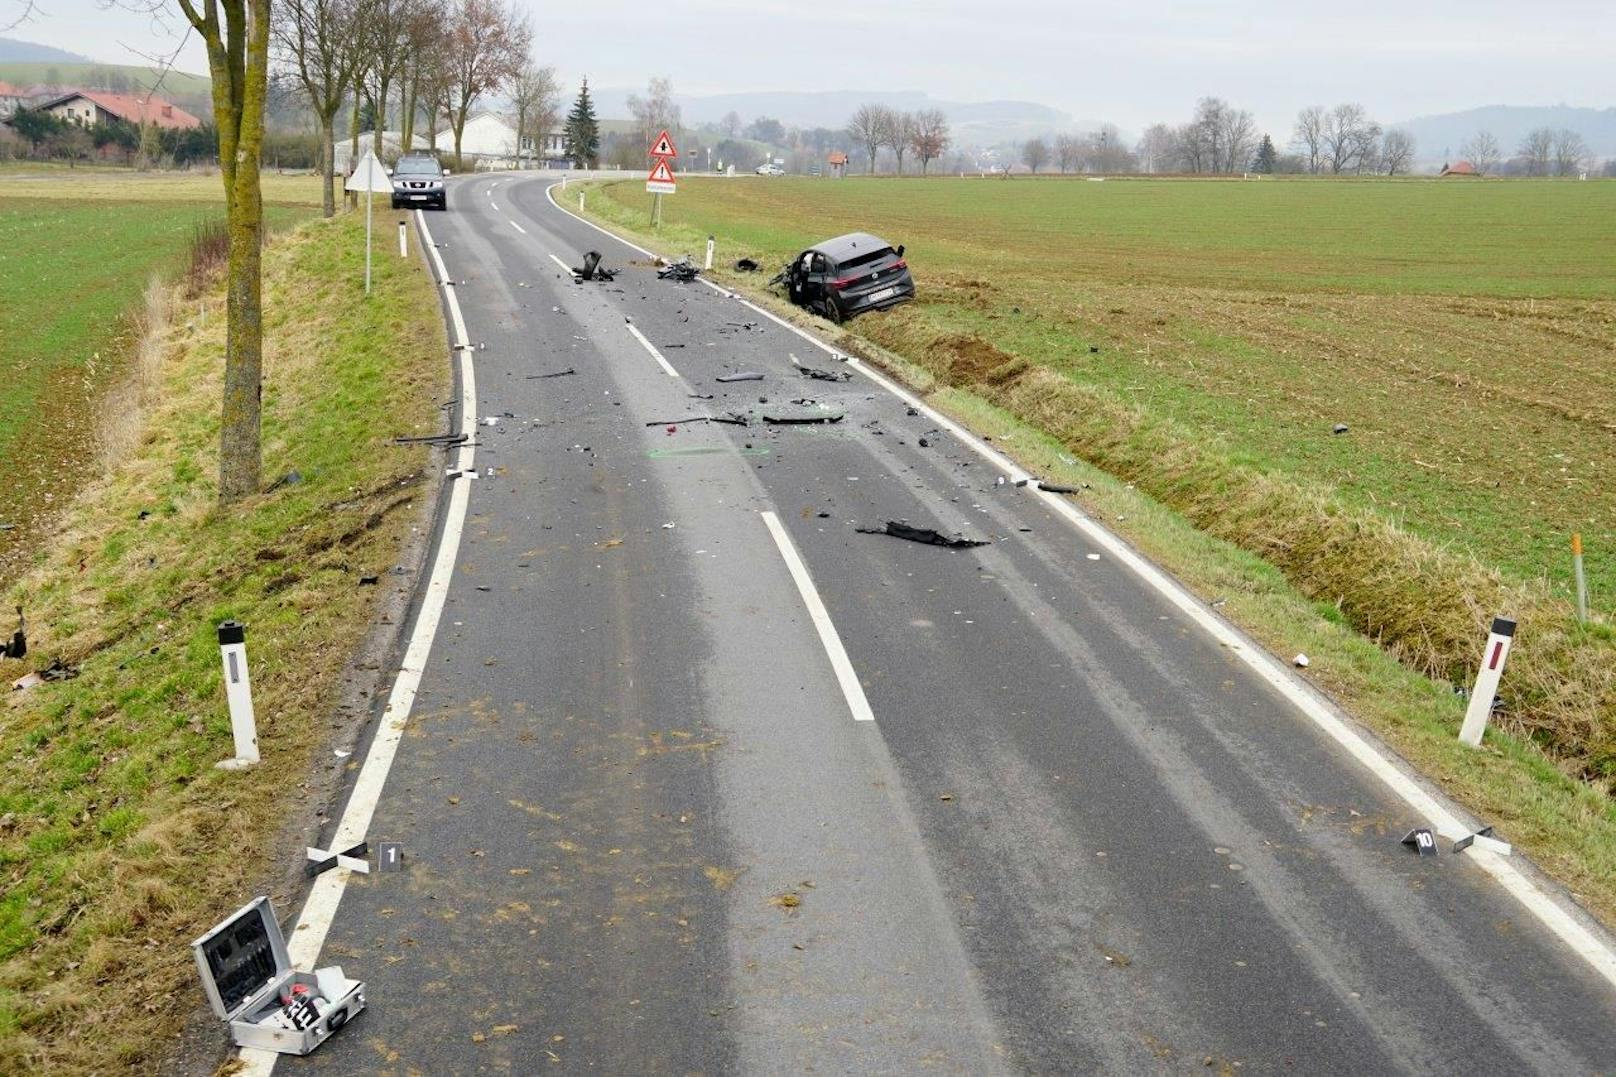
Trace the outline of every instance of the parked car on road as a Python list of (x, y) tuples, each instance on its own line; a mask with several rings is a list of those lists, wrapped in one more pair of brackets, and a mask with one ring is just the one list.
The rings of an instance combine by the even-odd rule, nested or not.
[(838, 322), (874, 310), (886, 309), (914, 299), (915, 286), (905, 260), (902, 244), (895, 248), (879, 237), (866, 233), (851, 233), (821, 242), (799, 254), (773, 281), (785, 284), (791, 302)]
[(785, 175), (785, 169), (779, 165), (771, 163), (766, 163), (757, 167), (754, 172), (758, 175), (767, 176), (781, 176)]
[(451, 173), (442, 167), (437, 157), (429, 153), (411, 153), (400, 156), (391, 172), (393, 184), (391, 204), (394, 209), (410, 206), (436, 207), (441, 210), (446, 209), (446, 192), (443, 178)]

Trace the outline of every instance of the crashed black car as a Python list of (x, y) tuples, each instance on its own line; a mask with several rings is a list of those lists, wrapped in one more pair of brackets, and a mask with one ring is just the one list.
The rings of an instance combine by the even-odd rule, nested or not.
[(895, 247), (869, 233), (851, 233), (821, 242), (799, 254), (774, 280), (785, 285), (791, 302), (838, 322), (874, 310), (886, 309), (914, 299), (915, 287), (904, 257), (904, 246)]

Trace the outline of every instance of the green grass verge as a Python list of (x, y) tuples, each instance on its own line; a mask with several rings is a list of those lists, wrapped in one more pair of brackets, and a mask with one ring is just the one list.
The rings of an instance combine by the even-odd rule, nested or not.
[[(359, 576), (387, 573), (431, 483), (425, 450), (390, 447), (389, 435), (429, 432), (441, 424), (434, 402), (446, 379), (444, 336), (436, 294), (418, 261), (389, 257), (390, 232), (377, 237), (374, 296), (363, 297), (363, 219), (348, 215), (302, 227), (266, 250), (264, 473), (274, 477), (296, 469), (304, 480), (221, 511), (215, 501), (223, 320), (183, 311), (169, 332), (160, 381), (138, 450), (71, 507), (49, 553), (3, 602), (27, 607), (33, 632), (28, 667), (58, 658), (82, 671), (76, 679), (0, 696), (0, 1072), (154, 1072), (180, 1021), (199, 997), (186, 943), (247, 898), (262, 869), (244, 850), (266, 850), (325, 737), (344, 659), (369, 628), (376, 589), (355, 586)], [(227, 617), (247, 622), (263, 763), (248, 775), (220, 772), (211, 765), (232, 752), (213, 626)], [(0, 662), (0, 676), (8, 685), (24, 664)]]
[[(1459, 802), (1493, 823), (1607, 923), (1616, 923), (1616, 802), (1600, 790), (1571, 776), (1530, 737), (1508, 729), (1490, 729), (1482, 752), (1463, 749), (1454, 738), (1464, 706), (1447, 685), (1424, 676), (1359, 632), (1337, 596), (1308, 592), (1275, 562), (1273, 547), (1245, 548), (1231, 536), (1195, 526), (1196, 509), (1238, 496), (1235, 486), (1248, 481), (1262, 494), (1312, 507), (1323, 496), (1252, 469), (1252, 458), (1202, 455), (1194, 434), (1137, 406), (1119, 407), (1103, 386), (1084, 387), (975, 337), (963, 348), (945, 331), (916, 332), (903, 315), (851, 322), (841, 344), (888, 368), (945, 412), (984, 434), (1034, 472), (1087, 488), (1079, 501), (1206, 600), (1227, 599), (1226, 614), (1278, 654), (1307, 653), (1313, 661), (1306, 674)], [(751, 217), (746, 199), (694, 224), (672, 222), (653, 234), (634, 184), (592, 188), (585, 202), (596, 218), (668, 254), (700, 250), (707, 234), (719, 235), (726, 263), (740, 255), (776, 259), (802, 245), (802, 235), (761, 238), (783, 226)], [(1480, 577), (1501, 584), (1466, 559), (1426, 548), (1418, 567)], [(1609, 640), (1594, 630), (1592, 647), (1577, 651), (1578, 658), (1596, 662), (1610, 653)], [(1152, 474), (1170, 476), (1169, 497), (1189, 510), (1171, 507), (1150, 493)], [(760, 295), (762, 278), (720, 271), (723, 282)], [(762, 301), (789, 319), (809, 325), (807, 316), (764, 292)], [(1343, 513), (1347, 525), (1389, 526), (1375, 518)], [(1083, 459), (1085, 451), (1126, 473), (1122, 478)], [(1537, 638), (1551, 651), (1568, 640), (1546, 632)], [(1389, 549), (1410, 549), (1393, 533), (1381, 535)], [(1608, 664), (1589, 675), (1595, 685), (1608, 682)], [(1358, 567), (1369, 578), (1381, 571), (1372, 563)], [(823, 231), (855, 226), (844, 217)], [(1388, 585), (1395, 591), (1407, 581), (1393, 576)]]

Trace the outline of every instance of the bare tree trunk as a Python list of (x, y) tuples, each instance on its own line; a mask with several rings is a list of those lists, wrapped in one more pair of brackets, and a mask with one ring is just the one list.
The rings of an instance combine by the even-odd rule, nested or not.
[(417, 82), (407, 71), (401, 79), (400, 91), (402, 152), (408, 153), (413, 150), (414, 125), (417, 90)]
[(258, 492), (261, 472), (261, 431), (262, 315), (261, 294), (262, 207), (257, 148), (250, 153), (239, 153), (235, 179), (236, 195), (229, 214), (229, 262), (227, 304), (227, 331), (221, 435), (220, 472), (220, 500), (227, 503)]
[(373, 104), (374, 133), (373, 148), (378, 158), (382, 157), (384, 152), (383, 135), (386, 124), (385, 120), (390, 82), (386, 79), (381, 79), (378, 84), (377, 91)]
[(322, 215), (327, 218), (335, 216), (336, 209), (334, 189), (335, 185), (334, 141), (334, 117), (329, 116), (322, 118), (321, 137)]

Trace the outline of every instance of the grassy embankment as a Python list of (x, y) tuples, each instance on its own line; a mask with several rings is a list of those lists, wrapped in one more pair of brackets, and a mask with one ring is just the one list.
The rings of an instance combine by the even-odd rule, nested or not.
[[(220, 180), (202, 175), (61, 171), (44, 174), (0, 172), (0, 465), (7, 478), (0, 486), (0, 524), (14, 525), (0, 534), (0, 586), (17, 576), (47, 530), (51, 518), (81, 485), (98, 449), (97, 406), (108, 386), (121, 380), (137, 328), (129, 316), (153, 274), (174, 280), (199, 225), (222, 217)], [(311, 177), (266, 176), (266, 215), (273, 230), (283, 229), (318, 212), (319, 182)]]
[[(332, 735), (331, 711), (345, 659), (368, 629), (378, 588), (357, 586), (361, 575), (387, 575), (433, 481), (426, 450), (388, 446), (389, 435), (436, 431), (447, 377), (444, 334), (435, 291), (419, 262), (390, 256), (391, 231), (377, 236), (374, 296), (362, 295), (363, 221), (357, 214), (307, 225), (273, 242), (266, 253), (265, 480), (297, 470), (304, 479), (221, 511), (215, 500), (223, 325), (220, 284), (207, 288), (212, 317), (185, 303), (161, 342), (163, 356), (138, 448), (69, 508), (47, 554), (3, 598), (29, 610), (32, 650), (26, 663), (0, 662), (4, 682), (56, 658), (80, 670), (78, 678), (0, 697), (0, 1072), (153, 1072), (172, 1043), (171, 1033), (202, 998), (186, 943), (249, 897), (266, 875), (278, 828), (289, 812), (310, 811), (302, 786), (315, 754)], [(212, 764), (232, 753), (214, 626), (228, 617), (247, 622), (263, 764), (244, 775), (219, 771)]]
[[(1309, 675), (1480, 816), (1496, 823), (1613, 923), (1616, 919), (1616, 649), (1608, 619), (1579, 631), (1568, 606), (1569, 533), (1584, 533), (1596, 608), (1609, 612), (1616, 589), (1616, 364), (1616, 184), (1369, 182), (687, 180), (665, 204), (661, 235), (648, 235), (649, 199), (637, 181), (604, 185), (590, 195), (591, 212), (662, 250), (696, 252), (715, 233), (724, 266), (745, 254), (773, 268), (817, 238), (862, 228), (906, 244), (922, 297), (915, 304), (850, 324), (845, 346), (885, 359), (947, 411), (966, 418), (1037, 469), (1091, 483), (1084, 503), (1137, 544), (1281, 654), (1310, 654)], [(1487, 621), (1501, 611), (1523, 622), (1504, 692), (1508, 706), (1480, 754), (1453, 740), (1464, 705), (1451, 690), (1472, 678)], [(760, 291), (765, 277), (718, 272), (727, 282)]]

